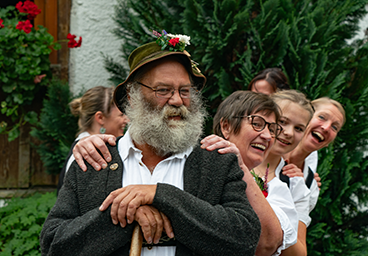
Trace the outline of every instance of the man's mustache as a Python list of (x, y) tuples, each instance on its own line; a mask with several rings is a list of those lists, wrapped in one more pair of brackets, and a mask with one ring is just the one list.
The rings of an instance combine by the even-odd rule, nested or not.
[(184, 106), (183, 105), (179, 107), (175, 107), (168, 105), (167, 105), (162, 109), (162, 113), (165, 119), (166, 118), (167, 118), (175, 116), (180, 116), (184, 119), (188, 117), (189, 113), (189, 110)]

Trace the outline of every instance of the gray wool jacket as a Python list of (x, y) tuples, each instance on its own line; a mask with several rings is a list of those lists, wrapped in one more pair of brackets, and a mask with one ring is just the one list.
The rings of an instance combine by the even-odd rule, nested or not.
[[(154, 200), (152, 205), (165, 214), (170, 219), (176, 239), (176, 256), (187, 255), (254, 255), (259, 238), (261, 229), (260, 223), (245, 194), (246, 184), (242, 179), (243, 173), (238, 164), (237, 157), (233, 154), (220, 154), (214, 151), (210, 152), (196, 147), (187, 159), (184, 169), (184, 191), (166, 183), (158, 183)], [(107, 168), (97, 173), (87, 162), (88, 171), (83, 172), (74, 161), (68, 172), (65, 183), (59, 193), (57, 201), (47, 217), (40, 235), (40, 240), (42, 255), (76, 255), (80, 256), (105, 255), (129, 255), (130, 242), (135, 222), (123, 228), (112, 223), (110, 215), (110, 208), (103, 212), (99, 212), (99, 207), (109, 193), (121, 187), (123, 166), (117, 147), (108, 146), (113, 159)], [(110, 169), (111, 164), (118, 164), (118, 168), (114, 170)]]

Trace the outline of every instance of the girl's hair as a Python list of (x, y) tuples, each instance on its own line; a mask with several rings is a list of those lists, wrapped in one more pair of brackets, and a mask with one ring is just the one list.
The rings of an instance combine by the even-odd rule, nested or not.
[(279, 91), (270, 96), (277, 103), (281, 102), (279, 101), (287, 100), (289, 101), (297, 104), (308, 112), (310, 116), (310, 117), (308, 121), (308, 124), (312, 117), (313, 117), (314, 111), (313, 107), (310, 101), (306, 98), (305, 94), (302, 93), (296, 90), (285, 90), (283, 91)]
[(345, 124), (346, 120), (346, 116), (344, 108), (342, 105), (342, 104), (335, 100), (331, 99), (327, 97), (323, 97), (315, 99), (311, 102), (314, 108), (314, 109), (318, 109), (320, 106), (328, 104), (331, 104), (335, 106), (343, 116), (343, 123), (340, 125), (342, 126)]
[(251, 81), (248, 86), (248, 90), (251, 90), (253, 86), (255, 86), (256, 82), (260, 80), (264, 80), (268, 82), (273, 88), (274, 92), (278, 91), (279, 90), (286, 90), (290, 89), (289, 83), (287, 78), (280, 68), (268, 68), (259, 72)]
[(261, 112), (265, 115), (275, 114), (276, 118), (276, 122), (278, 122), (280, 115), (280, 109), (278, 106), (268, 95), (257, 93), (250, 91), (236, 91), (226, 98), (219, 106), (213, 121), (213, 130), (215, 134), (219, 136), (224, 138), (221, 129), (221, 122), (227, 121), (230, 126), (230, 132), (234, 133), (235, 135), (239, 133), (241, 128), (242, 122), (242, 118), (236, 118), (242, 116), (246, 116), (260, 112)]
[(111, 110), (114, 103), (112, 99), (113, 93), (115, 88), (111, 87), (97, 86), (86, 91), (86, 92), (82, 97), (75, 99), (69, 103), (69, 105), (71, 112), (74, 116), (79, 116), (78, 124), (79, 128), (79, 133), (87, 131), (92, 128), (92, 125), (94, 120), (94, 116), (96, 112), (101, 111), (106, 117), (109, 116)]

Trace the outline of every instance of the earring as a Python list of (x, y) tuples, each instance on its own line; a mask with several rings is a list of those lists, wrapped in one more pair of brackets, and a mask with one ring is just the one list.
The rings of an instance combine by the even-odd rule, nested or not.
[(101, 134), (104, 134), (106, 132), (106, 128), (102, 127), (101, 127), (99, 131), (100, 131)]

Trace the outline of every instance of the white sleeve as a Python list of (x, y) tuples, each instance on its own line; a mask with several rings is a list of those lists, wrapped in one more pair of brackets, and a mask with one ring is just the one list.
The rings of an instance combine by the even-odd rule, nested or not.
[[(318, 155), (317, 151), (313, 151), (306, 159), (305, 158), (303, 171), (304, 175), (305, 180), (306, 179), (308, 175), (308, 168), (309, 168), (315, 173), (317, 172), (318, 160)], [(313, 179), (310, 189), (310, 195), (309, 212), (311, 212), (315, 207), (317, 203), (319, 195), (319, 188), (317, 183), (315, 179)]]
[(297, 242), (298, 219), (298, 215), (294, 205), (292, 197), (289, 189), (286, 184), (281, 181), (277, 178), (273, 178), (268, 184), (268, 193), (267, 200), (274, 211), (280, 222), (281, 227), (283, 231), (283, 242), (282, 244), (273, 255), (280, 255), (281, 251), (293, 245)]
[(73, 154), (72, 153), (68, 160), (65, 171), (65, 173), (67, 173), (71, 165), (75, 159)]
[(298, 214), (299, 221), (305, 223), (307, 227), (310, 225), (311, 219), (309, 215), (310, 211), (309, 212), (310, 204), (310, 191), (305, 184), (303, 177), (294, 177), (290, 178), (290, 191), (292, 195), (296, 210)]
[(318, 160), (318, 151), (314, 151), (306, 157), (304, 161), (311, 169), (315, 174), (317, 172)]
[(315, 207), (317, 203), (319, 195), (319, 188), (316, 181), (314, 179), (313, 181), (310, 188), (310, 193), (309, 208), (309, 212), (311, 212)]
[[(69, 158), (66, 166), (65, 173), (67, 173), (71, 165), (75, 159), (73, 154), (71, 154), (70, 158)], [(87, 132), (82, 132), (82, 134), (81, 132), (75, 140), (76, 141), (82, 139), (82, 138), (90, 136), (90, 135), (92, 135)]]

